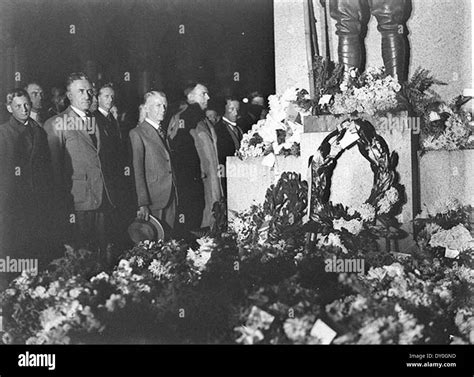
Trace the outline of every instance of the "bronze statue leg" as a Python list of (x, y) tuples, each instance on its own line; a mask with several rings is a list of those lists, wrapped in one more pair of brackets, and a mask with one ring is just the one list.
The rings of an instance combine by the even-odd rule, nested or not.
[(357, 68), (361, 71), (362, 57), (362, 50), (360, 32), (361, 34), (361, 8), (359, 0), (331, 0), (329, 4), (331, 17), (337, 21), (336, 26), (336, 33), (339, 39), (338, 48), (338, 52), (339, 62), (344, 65), (344, 81), (347, 81), (349, 74), (349, 69), (353, 67)]
[(387, 73), (393, 76), (397, 75), (399, 82), (407, 81), (408, 71), (407, 57), (408, 49), (408, 41), (406, 37), (405, 27), (406, 19), (406, 0), (369, 0), (369, 4), (372, 15), (376, 17), (378, 24), (377, 28), (382, 36), (382, 56)]

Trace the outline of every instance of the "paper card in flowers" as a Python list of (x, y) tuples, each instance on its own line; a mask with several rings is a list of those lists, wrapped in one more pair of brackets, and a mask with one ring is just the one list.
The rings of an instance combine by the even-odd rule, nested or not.
[(262, 310), (255, 306), (253, 306), (250, 313), (246, 323), (246, 327), (252, 327), (258, 329), (268, 330), (275, 318), (275, 317), (268, 313)]
[(243, 326), (239, 326), (234, 329), (234, 331), (240, 332), (240, 336), (236, 341), (237, 343), (242, 344), (246, 344), (248, 345), (257, 343), (263, 340), (264, 339), (264, 335), (263, 334), (259, 329), (252, 327)]
[(335, 337), (336, 337), (337, 333), (325, 323), (322, 320), (318, 319), (315, 323), (311, 330), (310, 335), (315, 338), (317, 338), (320, 342), (320, 344), (324, 344), (326, 345), (331, 344), (331, 343)]

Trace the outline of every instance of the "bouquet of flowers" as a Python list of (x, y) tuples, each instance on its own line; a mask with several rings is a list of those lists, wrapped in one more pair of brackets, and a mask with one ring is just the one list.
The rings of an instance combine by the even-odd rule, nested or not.
[(336, 115), (348, 114), (355, 115), (362, 114), (373, 115), (386, 113), (398, 107), (397, 93), (401, 90), (401, 86), (395, 78), (385, 73), (384, 68), (369, 67), (360, 77), (355, 69), (351, 71), (351, 75), (352, 79), (350, 83), (343, 82), (340, 87), (341, 93), (336, 93), (330, 111)]
[(269, 96), (269, 102), (270, 110), (265, 119), (257, 122), (248, 133), (244, 134), (238, 154), (243, 159), (250, 157), (260, 157), (273, 153), (277, 155), (299, 155), (299, 147), (301, 134), (303, 133), (303, 128), (301, 120), (301, 115), (309, 115), (311, 103), (307, 90), (296, 88), (290, 88), (281, 95), (276, 94)]
[(473, 133), (471, 114), (460, 109), (453, 105), (449, 106), (447, 104), (441, 103), (427, 112), (423, 118), (423, 135), (422, 146), (424, 150), (452, 150), (465, 149), (474, 146), (474, 137)]

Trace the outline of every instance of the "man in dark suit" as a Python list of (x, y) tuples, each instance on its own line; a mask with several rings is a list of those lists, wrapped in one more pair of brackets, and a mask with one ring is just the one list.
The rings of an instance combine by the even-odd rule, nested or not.
[(43, 101), (44, 97), (42, 88), (38, 83), (34, 82), (30, 82), (24, 88), (27, 92), (30, 98), (32, 105), (30, 116), (35, 122), (42, 126), (45, 118), (43, 114)]
[(226, 175), (226, 158), (229, 156), (234, 156), (235, 152), (239, 150), (243, 134), (241, 129), (236, 124), (239, 113), (240, 105), (239, 99), (232, 97), (227, 97), (225, 100), (225, 112), (221, 120), (215, 125), (215, 129), (217, 136), (217, 146), (219, 162), (219, 173), (224, 193), (226, 196), (226, 182), (227, 184)]
[(55, 187), (55, 197), (61, 207), (60, 211), (61, 221), (71, 226), (73, 233), (73, 242), (76, 247), (84, 247), (94, 251), (99, 250), (104, 257), (109, 243), (113, 241), (107, 231), (107, 226), (110, 221), (111, 209), (114, 205), (110, 193), (110, 184), (102, 166), (107, 165), (106, 157), (100, 155), (102, 140), (102, 136), (96, 120), (88, 111), (92, 100), (92, 87), (86, 75), (82, 73), (72, 73), (67, 80), (67, 96), (71, 105), (63, 112), (47, 120), (44, 127), (48, 135), (48, 140), (51, 153)]
[(46, 255), (47, 251), (47, 220), (48, 200), (50, 196), (51, 169), (49, 152), (46, 133), (34, 120), (30, 118), (31, 102), (27, 92), (22, 89), (14, 89), (7, 94), (6, 100), (7, 109), (11, 114), (10, 121), (0, 126), (0, 257), (25, 258), (37, 258), (41, 264), (47, 263), (50, 255)]
[(213, 221), (212, 212), (213, 204), (221, 199), (222, 189), (217, 174), (218, 165), (217, 156), (216, 138), (213, 126), (206, 118), (205, 111), (210, 98), (206, 87), (198, 83), (191, 83), (184, 91), (188, 103), (176, 114), (172, 118), (169, 124), (168, 133), (177, 180), (177, 186), (179, 202), (176, 227), (184, 234), (191, 231), (197, 231), (212, 226)]
[(133, 156), (133, 165), (138, 203), (137, 217), (146, 220), (152, 215), (160, 220), (164, 225), (172, 229), (175, 223), (176, 209), (176, 196), (173, 172), (170, 153), (165, 131), (162, 125), (167, 106), (167, 101), (165, 93), (153, 91), (145, 94), (144, 99), (145, 120), (129, 132)]
[(130, 169), (127, 165), (126, 146), (122, 137), (119, 124), (112, 112), (112, 108), (115, 103), (115, 91), (112, 83), (103, 84), (98, 90), (97, 95), (97, 110), (93, 112), (95, 118), (100, 132), (101, 140), (101, 146), (99, 154), (105, 179), (110, 195), (115, 206), (111, 211), (110, 221), (107, 225), (109, 229), (108, 233), (114, 241), (116, 252), (123, 251), (126, 246), (128, 239), (126, 231), (128, 223), (132, 216), (128, 212), (128, 204), (131, 190), (127, 186), (130, 175)]

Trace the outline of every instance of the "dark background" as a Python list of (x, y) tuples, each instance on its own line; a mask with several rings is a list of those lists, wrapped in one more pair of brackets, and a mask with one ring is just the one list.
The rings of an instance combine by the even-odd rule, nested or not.
[[(266, 97), (275, 91), (274, 65), (273, 0), (0, 0), (0, 88), (3, 104), (5, 93), (12, 87), (25, 85), (28, 81), (38, 81), (44, 90), (46, 108), (52, 86), (63, 86), (66, 76), (73, 71), (84, 71), (96, 85), (112, 81), (117, 89), (117, 104), (120, 112), (136, 115), (138, 106), (144, 93), (151, 89), (162, 90), (167, 94), (169, 103), (182, 99), (182, 87), (188, 81), (202, 81), (208, 84), (211, 98), (231, 94), (242, 97), (255, 90), (262, 92)], [(2, 119), (7, 115), (2, 105)], [(17, 72), (22, 76), (14, 77)]]

